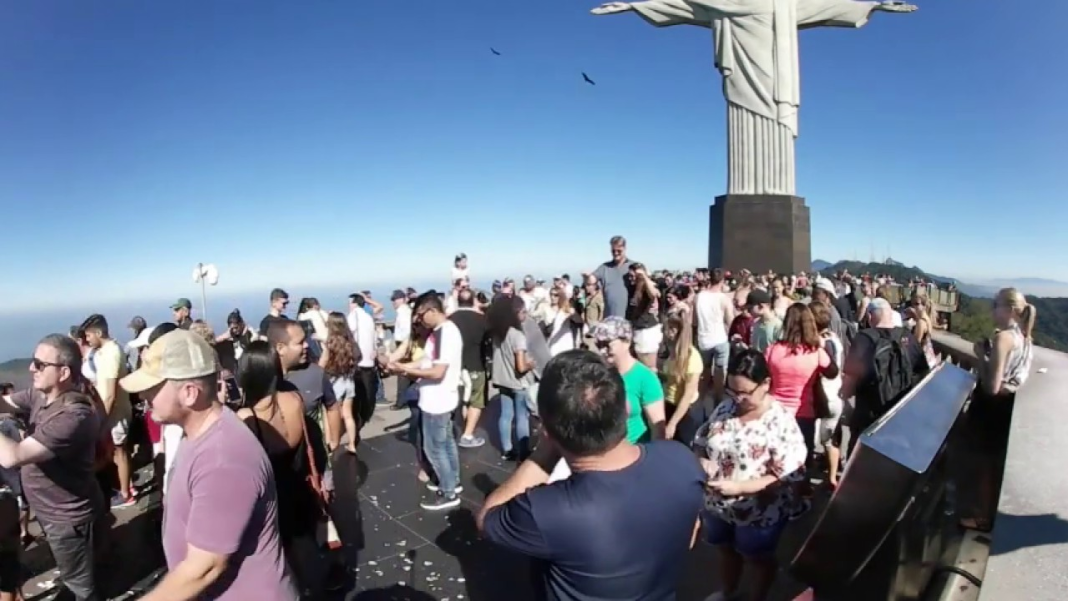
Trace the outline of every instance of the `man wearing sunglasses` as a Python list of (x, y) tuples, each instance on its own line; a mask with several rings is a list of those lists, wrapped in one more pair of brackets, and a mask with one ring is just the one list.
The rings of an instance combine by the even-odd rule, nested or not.
[(78, 601), (94, 601), (101, 599), (95, 587), (94, 566), (94, 542), (105, 510), (102, 492), (94, 477), (93, 466), (97, 438), (102, 435), (102, 417), (90, 397), (81, 392), (82, 355), (76, 341), (62, 334), (51, 334), (37, 345), (30, 367), (34, 388), (3, 397), (0, 411), (28, 416), (27, 436), (20, 443), (0, 434), (0, 465), (6, 468), (21, 467), (23, 491), (41, 526), (52, 552), (63, 583)]

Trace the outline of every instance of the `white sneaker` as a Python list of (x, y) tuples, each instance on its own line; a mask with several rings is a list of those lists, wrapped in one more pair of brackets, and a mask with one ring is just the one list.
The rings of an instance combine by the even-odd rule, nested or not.
[[(438, 492), (440, 487), (430, 482), (427, 482), (426, 485), (427, 490), (434, 492)], [(458, 485), (454, 491), (455, 494), (459, 494), (463, 492), (463, 485)]]

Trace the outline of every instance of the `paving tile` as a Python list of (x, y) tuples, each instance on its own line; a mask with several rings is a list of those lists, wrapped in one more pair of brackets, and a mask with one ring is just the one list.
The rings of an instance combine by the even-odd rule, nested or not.
[(360, 489), (361, 505), (370, 505), (378, 508), (391, 516), (399, 517), (420, 509), (420, 503), (432, 495), (418, 479), (414, 470), (404, 467), (400, 467), (369, 474)]
[(362, 513), (362, 529), (359, 535), (361, 540), (353, 543), (359, 550), (358, 558), (361, 565), (370, 561), (374, 561), (406, 553), (428, 544), (427, 540), (406, 527), (401, 523), (373, 506), (364, 506)]

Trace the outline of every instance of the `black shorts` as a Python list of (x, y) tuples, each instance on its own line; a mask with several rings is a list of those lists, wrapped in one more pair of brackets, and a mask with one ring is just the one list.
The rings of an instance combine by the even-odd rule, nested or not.
[(1005, 394), (993, 395), (983, 390), (980, 383), (974, 392), (968, 413), (968, 419), (970, 427), (976, 438), (980, 451), (1003, 460), (1007, 449), (1015, 398), (1015, 394)]

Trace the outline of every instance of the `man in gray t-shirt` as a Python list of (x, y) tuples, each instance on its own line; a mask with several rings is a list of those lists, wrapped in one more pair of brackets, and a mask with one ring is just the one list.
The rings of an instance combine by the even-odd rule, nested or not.
[(627, 283), (626, 277), (633, 262), (626, 257), (626, 240), (621, 236), (614, 236), (610, 242), (612, 260), (601, 264), (592, 274), (600, 284), (604, 299), (605, 307), (604, 317), (625, 317), (630, 298), (630, 287)]

